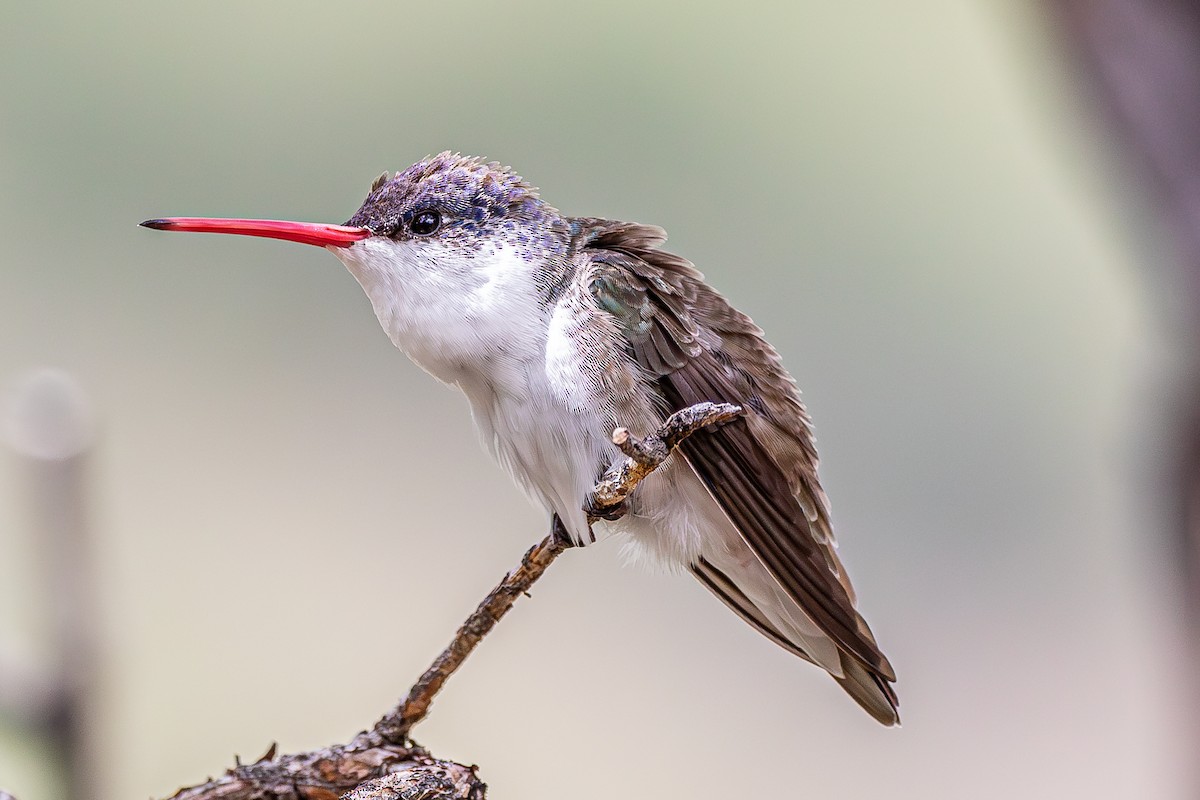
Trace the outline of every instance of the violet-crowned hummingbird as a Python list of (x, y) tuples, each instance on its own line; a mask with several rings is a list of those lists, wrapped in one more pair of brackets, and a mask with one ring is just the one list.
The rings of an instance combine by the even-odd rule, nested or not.
[(636, 488), (623, 519), (595, 523), (599, 532), (623, 532), (635, 554), (689, 572), (768, 639), (825, 669), (868, 713), (886, 726), (898, 723), (895, 673), (857, 608), (853, 589), (836, 552), (827, 497), (820, 486), (810, 418), (780, 357), (750, 318), (731, 307), (686, 259), (660, 249), (667, 236), (659, 227), (587, 217), (566, 217), (539, 198), (537, 190), (505, 166), (446, 152), (376, 180), (362, 206), (345, 225), (242, 219), (168, 218), (140, 223), (148, 228), (270, 237), (324, 247), (338, 257), (362, 286), (390, 340), (428, 373), (465, 393), (485, 446), (527, 492), (558, 519), (577, 545), (592, 540), (583, 501), (603, 470), (620, 455), (609, 435), (620, 425), (641, 436), (655, 430), (670, 412), (705, 400), (743, 405), (743, 418), (691, 436), (671, 459)]

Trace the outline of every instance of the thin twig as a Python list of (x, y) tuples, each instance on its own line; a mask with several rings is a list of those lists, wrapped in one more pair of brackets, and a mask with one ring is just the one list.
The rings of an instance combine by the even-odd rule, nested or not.
[[(447, 680), (521, 595), (525, 594), (556, 558), (570, 547), (570, 540), (556, 515), (552, 533), (526, 553), (517, 569), (511, 572), (494, 588), (460, 628), (452, 641), (412, 688), (404, 700), (375, 725), (374, 731), (388, 743), (404, 743), (411, 729), (427, 715), (430, 704)], [(624, 502), (640, 482), (663, 463), (678, 444), (701, 428), (730, 421), (743, 413), (739, 405), (702, 403), (681, 410), (670, 416), (657, 431), (638, 441), (625, 427), (614, 430), (611, 440), (627, 456), (608, 469), (594, 488), (585, 505), (592, 521), (609, 518)]]
[(611, 510), (619, 507), (642, 480), (657, 468), (682, 441), (702, 428), (726, 423), (742, 415), (744, 409), (734, 404), (706, 402), (687, 407), (671, 415), (658, 430), (641, 440), (636, 439), (626, 428), (618, 428), (613, 432), (612, 441), (626, 455), (626, 459), (613, 464), (604, 474), (591, 493), (586, 507), (593, 518), (609, 518)]
[(400, 744), (405, 742), (412, 727), (427, 716), (431, 702), (447, 680), (522, 594), (526, 592), (556, 558), (571, 545), (564, 535), (552, 533), (528, 551), (518, 567), (507, 575), (486, 597), (459, 629), (449, 646), (443, 651), (415, 684), (401, 703), (376, 723), (373, 730), (387, 743)]
[[(387, 800), (410, 797), (482, 799), (485, 788), (470, 767), (434, 759), (407, 738), (411, 728), (427, 716), (434, 697), (477, 645), (558, 556), (572, 545), (558, 518), (550, 535), (526, 553), (520, 564), (494, 588), (460, 628), (452, 641), (396, 707), (349, 743), (300, 754), (276, 756), (274, 748), (253, 764), (241, 764), (205, 784), (181, 790), (170, 800), (330, 800), (359, 786), (347, 800)], [(722, 424), (740, 415), (743, 409), (735, 405), (702, 403), (671, 415), (656, 432), (639, 441), (622, 427), (613, 432), (613, 441), (627, 457), (610, 467), (588, 498), (587, 507), (591, 522), (618, 514), (636, 485), (665, 461), (682, 440), (706, 426)]]

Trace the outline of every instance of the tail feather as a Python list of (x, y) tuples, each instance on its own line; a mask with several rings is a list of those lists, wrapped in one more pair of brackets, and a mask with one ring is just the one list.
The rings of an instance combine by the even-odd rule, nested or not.
[[(726, 573), (702, 556), (692, 568), (693, 573), (711, 591), (744, 619), (769, 638), (791, 652), (807, 660), (817, 663), (811, 654), (803, 648), (808, 642), (798, 641), (794, 631), (792, 636), (785, 635), (739, 587)], [(885, 726), (899, 725), (898, 698), (890, 682), (877, 672), (864, 665), (851, 654), (841, 650), (838, 654), (842, 675), (829, 673), (849, 695), (872, 717)]]
[(898, 698), (891, 684), (849, 655), (842, 653), (843, 677), (833, 676), (846, 692), (868, 713), (881, 724), (888, 726), (898, 725), (900, 721), (898, 710)]

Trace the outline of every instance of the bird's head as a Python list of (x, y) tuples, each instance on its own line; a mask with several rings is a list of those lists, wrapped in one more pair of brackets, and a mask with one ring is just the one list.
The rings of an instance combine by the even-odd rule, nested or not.
[(421, 161), (390, 177), (386, 172), (377, 178), (361, 207), (344, 225), (268, 220), (181, 217), (146, 220), (142, 226), (163, 230), (224, 233), (274, 238), (337, 249), (368, 248), (379, 254), (393, 252), (391, 259), (411, 260), (420, 256), (437, 263), (475, 255), (491, 247), (510, 246), (529, 259), (555, 254), (563, 249), (561, 233), (566, 229), (557, 211), (538, 197), (537, 190), (506, 166), (476, 158), (445, 152)]
[[(568, 225), (557, 211), (539, 198), (536, 189), (505, 166), (446, 152), (420, 161), (390, 178), (386, 172), (376, 180), (361, 207), (344, 225), (251, 219), (173, 218), (148, 220), (141, 225), (162, 230), (228, 233), (281, 239), (325, 247), (340, 259), (365, 289), (383, 326), (393, 341), (416, 358), (414, 338), (428, 338), (431, 330), (444, 327), (447, 320), (462, 320), (474, 340), (533, 312), (546, 303), (563, 270), (570, 236)], [(431, 347), (449, 347), (450, 342), (430, 343)]]
[(376, 180), (368, 197), (346, 225), (367, 229), (376, 237), (386, 237), (400, 245), (441, 252), (456, 251), (469, 255), (502, 240), (524, 250), (554, 249), (551, 233), (559, 214), (539, 198), (536, 189), (508, 168), (495, 163), (445, 152), (419, 162), (390, 178), (386, 172)]

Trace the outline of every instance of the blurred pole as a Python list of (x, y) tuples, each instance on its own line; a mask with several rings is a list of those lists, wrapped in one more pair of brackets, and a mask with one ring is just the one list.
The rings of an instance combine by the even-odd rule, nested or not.
[[(1170, 296), (1178, 301), (1187, 360), (1170, 432), (1174, 438), (1168, 467), (1173, 473), (1172, 493), (1178, 514), (1176, 539), (1185, 592), (1191, 684), (1182, 693), (1190, 703), (1186, 710), (1195, 743), (1200, 742), (1200, 460), (1200, 4), (1195, 0), (1051, 0), (1051, 5), (1078, 58), (1082, 76), (1115, 127), (1133, 168), (1147, 177), (1165, 229), (1172, 238), (1177, 259), (1155, 278), (1167, 285)], [(1191, 777), (1200, 783), (1200, 770)]]
[(3, 421), (5, 438), (23, 463), (30, 533), (34, 537), (39, 560), (36, 569), (38, 590), (31, 601), (49, 640), (49, 663), (40, 667), (40, 678), (7, 688), (6, 694), (21, 706), (12, 710), (45, 738), (61, 770), (64, 797), (74, 800), (96, 800), (100, 794), (88, 741), (89, 720), (96, 676), (95, 617), (96, 596), (86, 514), (85, 458), (93, 436), (90, 409), (85, 393), (68, 374), (51, 370), (39, 370), (20, 380), (9, 396)]

